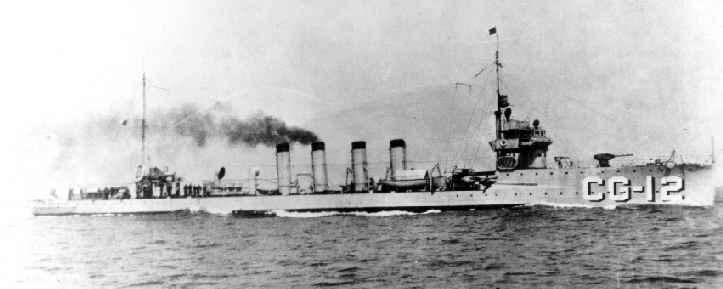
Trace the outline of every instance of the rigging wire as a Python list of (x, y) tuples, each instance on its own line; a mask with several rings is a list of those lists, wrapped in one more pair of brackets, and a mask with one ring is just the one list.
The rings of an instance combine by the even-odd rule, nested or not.
[[(481, 96), (475, 99), (478, 100), (473, 108), (472, 114), (468, 120), (464, 133), (466, 135), (466, 139), (473, 138), (471, 139), (476, 139), (476, 134), (470, 134), (470, 128), (474, 128), (472, 126), (473, 120), (476, 120), (478, 116), (480, 120), (476, 122), (478, 125), (478, 130), (481, 123), (484, 114), (480, 113), (475, 113), (481, 108), (479, 108), (482, 101), (482, 97)], [(456, 152), (456, 156), (458, 159), (460, 155), (464, 155), (468, 154), (468, 149), (470, 146), (469, 142), (464, 142), (464, 147)], [(485, 69), (488, 68), (489, 64), (482, 68), (479, 72), (474, 75), (470, 80), (473, 80), (482, 74), (484, 72), (489, 70)], [(486, 86), (480, 86), (481, 90), (487, 88)], [(463, 163), (463, 167), (467, 165), (466, 163)], [(485, 79), (487, 78), (483, 78), (483, 83)], [(474, 144), (471, 145), (474, 146)]]
[[(474, 106), (473, 105), (472, 115), (470, 115), (465, 129), (463, 134), (469, 134), (471, 124), (473, 119), (475, 118), (476, 114), (475, 112), (477, 111), (479, 106), (481, 102), (481, 97), (476, 99), (476, 102)], [(461, 155), (466, 153), (469, 142), (463, 142), (464, 146), (463, 146), (462, 150), (458, 151), (457, 154), (457, 158)]]

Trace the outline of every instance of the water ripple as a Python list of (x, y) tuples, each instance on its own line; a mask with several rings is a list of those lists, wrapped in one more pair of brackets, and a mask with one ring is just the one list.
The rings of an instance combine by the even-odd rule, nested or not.
[(27, 240), (32, 246), (30, 259), (23, 266), (30, 276), (17, 276), (18, 282), (25, 285), (36, 280), (52, 280), (53, 287), (74, 288), (338, 288), (509, 288), (549, 288), (686, 287), (723, 288), (723, 229), (723, 203), (711, 209), (640, 207), (611, 210), (534, 206), (509, 209), (403, 214), (397, 212), (377, 214), (328, 214), (321, 216), (292, 216), (250, 219), (206, 214), (152, 215), (55, 218), (33, 218), (28, 225), (41, 234)]

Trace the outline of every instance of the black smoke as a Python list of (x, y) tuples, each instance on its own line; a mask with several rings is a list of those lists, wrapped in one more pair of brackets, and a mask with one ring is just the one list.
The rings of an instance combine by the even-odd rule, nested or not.
[(260, 113), (246, 119), (237, 119), (231, 118), (223, 120), (222, 125), (222, 131), (229, 143), (236, 144), (242, 143), (253, 147), (259, 144), (269, 146), (284, 142), (296, 142), (302, 144), (309, 144), (313, 142), (318, 141), (318, 137), (312, 132), (305, 129), (293, 126), (288, 126), (281, 120), (272, 116), (266, 115)]
[[(229, 103), (217, 103), (209, 107), (202, 107), (190, 104), (148, 111), (146, 141), (147, 163), (155, 165), (166, 165), (181, 172), (186, 176), (197, 180), (213, 176), (212, 172), (231, 160), (239, 160), (244, 150), (238, 151), (236, 147), (252, 148), (247, 152), (254, 152), (253, 148), (259, 145), (272, 148), (279, 142), (293, 142), (301, 144), (308, 144), (319, 139), (316, 134), (308, 130), (287, 124), (279, 118), (260, 112), (250, 115), (240, 116), (232, 110)], [(49, 167), (53, 172), (53, 177), (64, 182), (93, 183), (104, 183), (132, 179), (137, 164), (142, 161), (140, 138), (141, 134), (141, 121), (136, 112), (115, 112), (88, 114), (83, 121), (59, 125), (50, 130), (44, 139), (56, 145), (57, 153), (49, 162)], [(258, 161), (262, 160), (256, 153), (245, 157)]]
[(160, 119), (155, 120), (151, 117), (151, 123), (157, 122), (161, 129), (156, 131), (163, 133), (174, 132), (178, 135), (192, 138), (194, 142), (197, 146), (202, 147), (206, 145), (209, 137), (216, 135), (218, 131), (217, 124), (215, 119), (218, 117), (216, 113), (210, 110), (202, 111), (195, 105), (187, 104), (169, 111), (160, 113)]
[(276, 117), (260, 112), (246, 118), (239, 118), (228, 112), (219, 111), (218, 106), (203, 111), (194, 105), (186, 105), (160, 114), (160, 131), (172, 131), (178, 135), (192, 138), (197, 146), (202, 147), (206, 145), (210, 137), (222, 137), (231, 145), (243, 145), (254, 147), (261, 145), (272, 147), (276, 144), (283, 142), (297, 143), (307, 145), (320, 139), (314, 132), (299, 127), (287, 125), (284, 121)]

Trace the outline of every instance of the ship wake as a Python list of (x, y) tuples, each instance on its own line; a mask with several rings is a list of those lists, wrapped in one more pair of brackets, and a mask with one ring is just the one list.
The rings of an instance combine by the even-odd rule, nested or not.
[(382, 217), (405, 216), (409, 216), (441, 213), (441, 210), (429, 210), (422, 212), (414, 212), (403, 210), (385, 210), (376, 212), (358, 211), (335, 211), (333, 210), (329, 211), (307, 212), (290, 211), (280, 210), (276, 210), (272, 212), (278, 217), (301, 218), (313, 218), (317, 217), (340, 216), (350, 216), (373, 217)]
[(537, 207), (539, 206), (544, 207), (548, 207), (558, 209), (591, 209), (602, 208), (606, 210), (614, 210), (618, 207), (614, 204), (599, 206), (600, 205), (575, 204), (566, 204), (562, 203), (542, 202), (530, 204), (524, 206), (533, 207)]

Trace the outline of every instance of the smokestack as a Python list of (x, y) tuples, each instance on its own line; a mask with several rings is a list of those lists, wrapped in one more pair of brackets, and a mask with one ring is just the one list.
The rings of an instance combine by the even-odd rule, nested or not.
[(277, 178), (278, 190), (282, 195), (286, 195), (290, 194), (292, 186), (292, 179), (290, 157), (290, 148), (289, 143), (280, 143), (276, 145), (276, 158)]
[(397, 170), (407, 170), (406, 145), (404, 139), (394, 139), (390, 141), (390, 174), (391, 180), (395, 180)]
[(352, 190), (355, 192), (364, 192), (368, 191), (368, 178), (367, 165), (366, 142), (362, 141), (356, 141), (351, 143), (351, 155), (352, 177)]
[(313, 189), (314, 192), (324, 192), (328, 190), (328, 178), (326, 158), (325, 151), (325, 146), (324, 142), (313, 142), (311, 145), (311, 163), (312, 167)]

